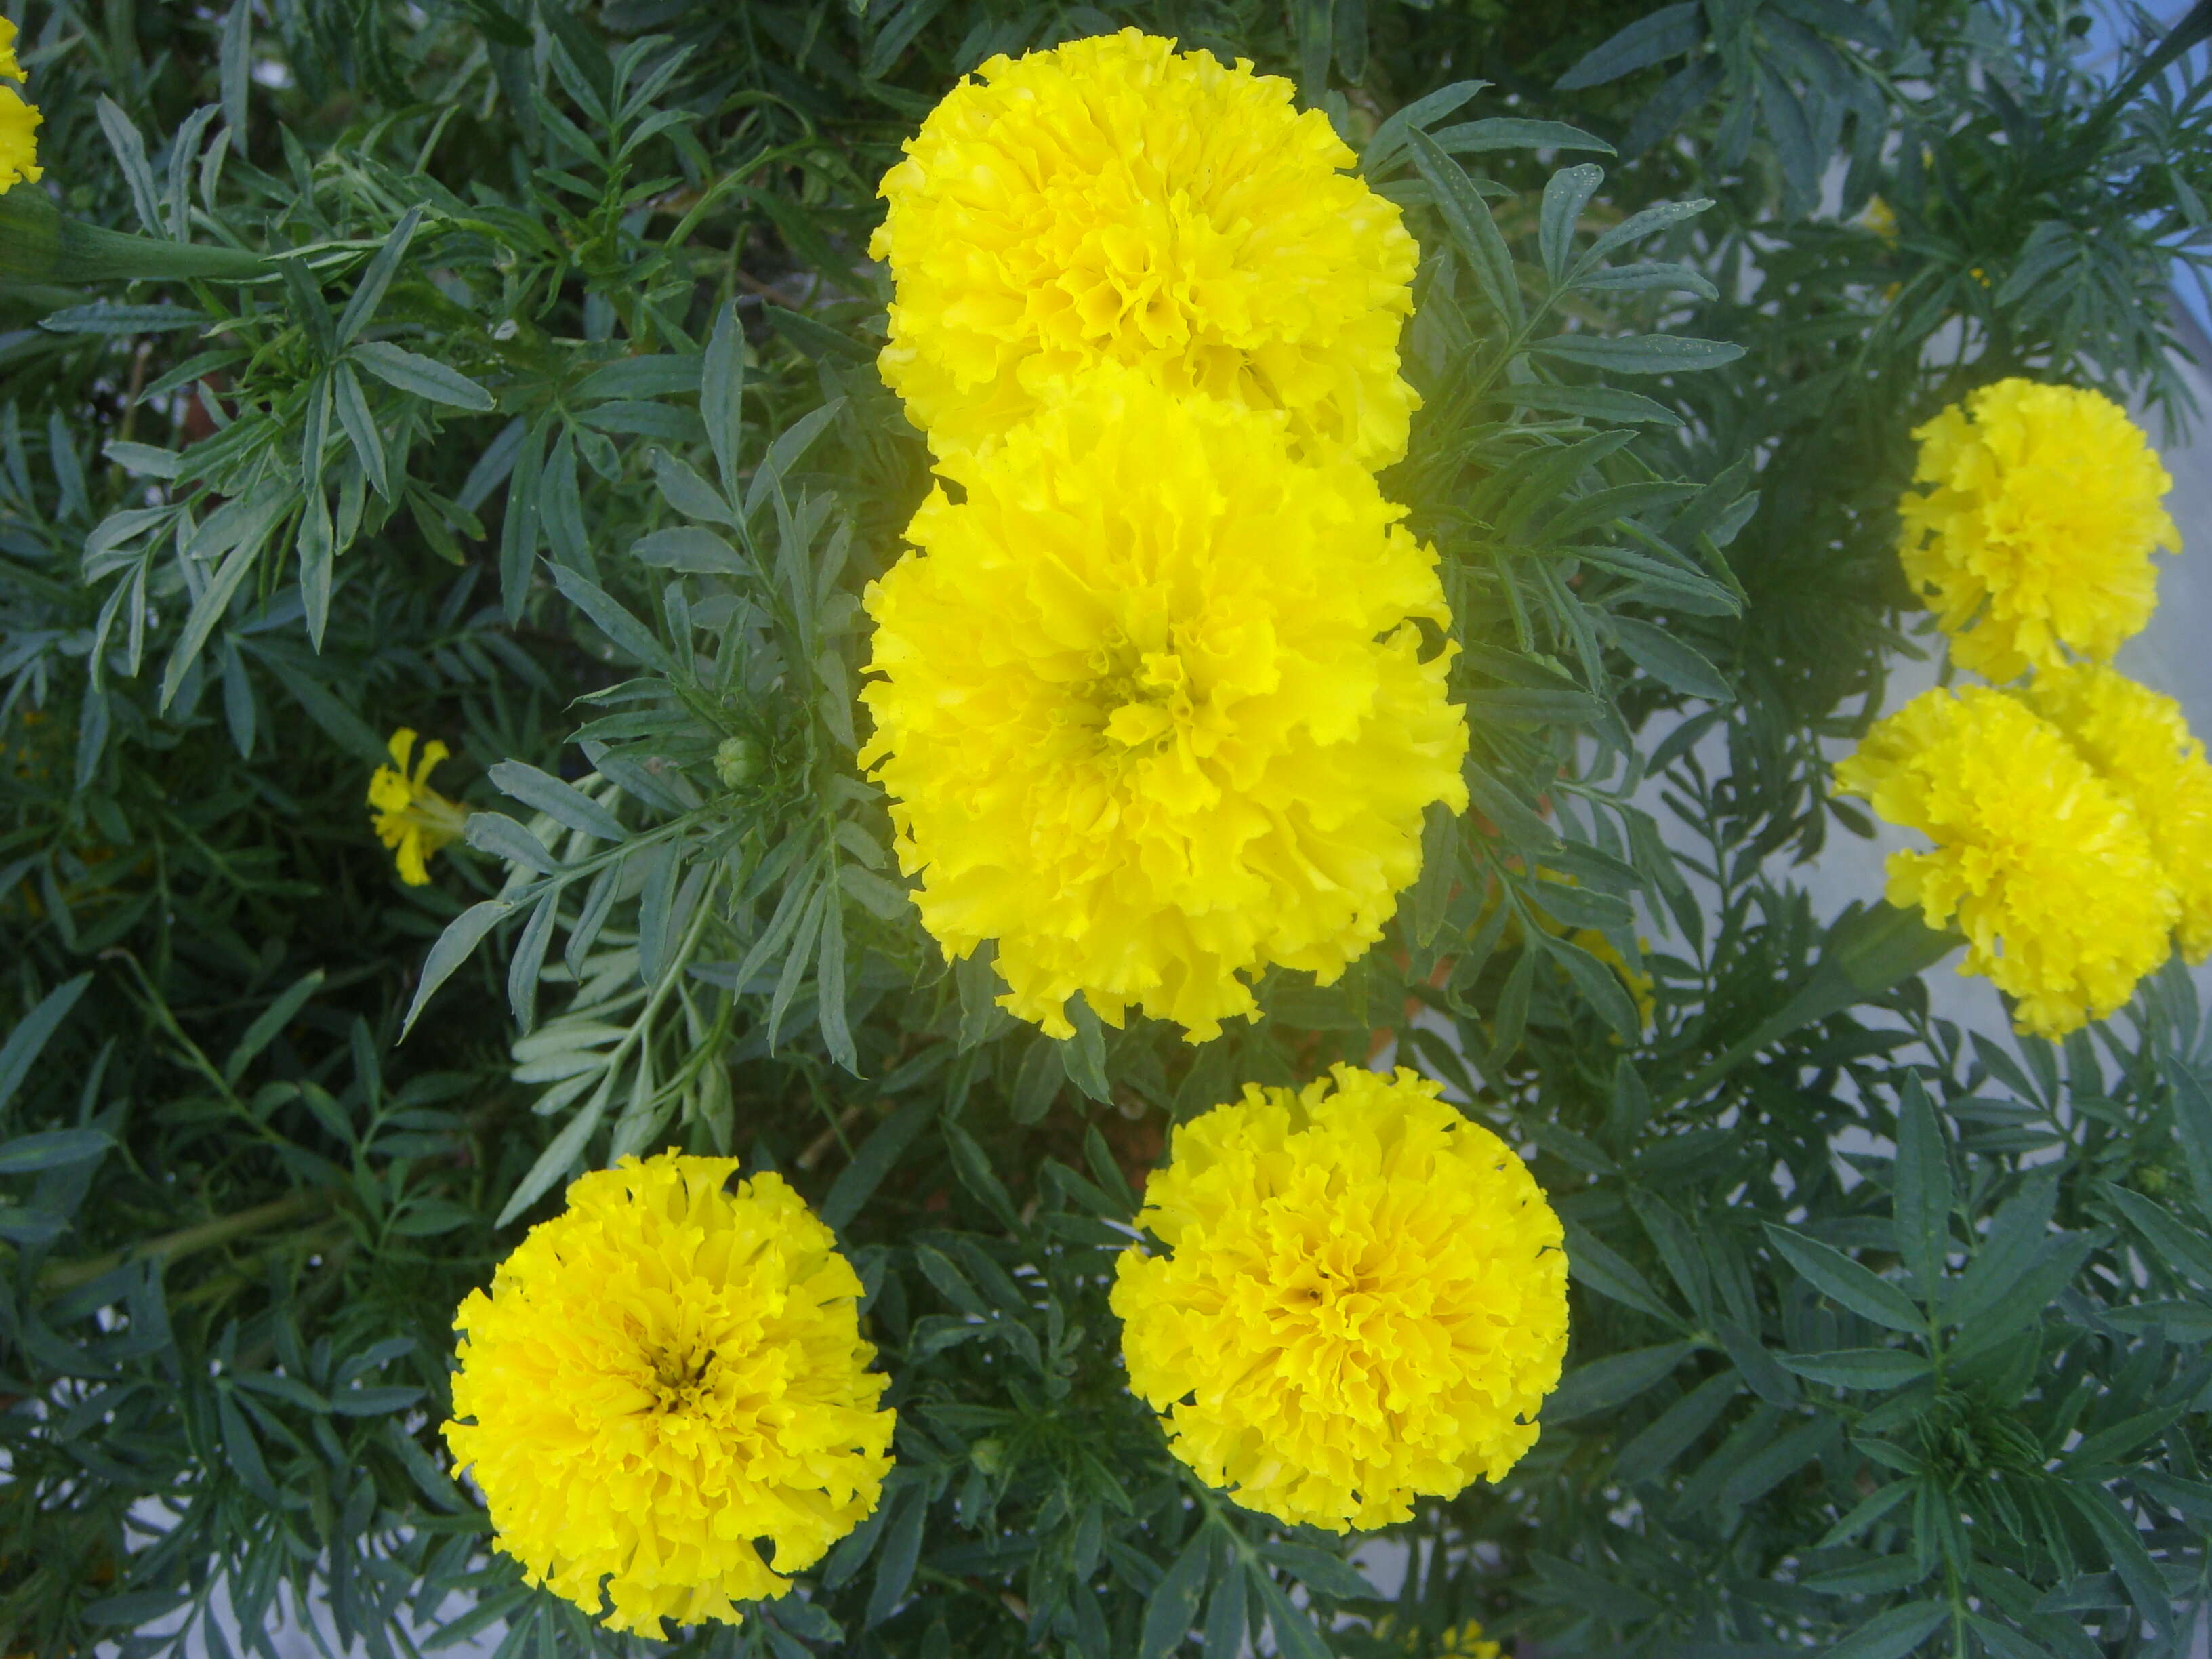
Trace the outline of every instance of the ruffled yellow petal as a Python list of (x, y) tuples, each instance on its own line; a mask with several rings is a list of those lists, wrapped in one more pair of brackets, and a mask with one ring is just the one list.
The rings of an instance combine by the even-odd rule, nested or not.
[(21, 182), (38, 182), (44, 175), (37, 161), (36, 131), (43, 120), (38, 108), (27, 103), (13, 88), (0, 85), (0, 192)]
[(1177, 1127), (1170, 1165), (1150, 1176), (1139, 1222), (1168, 1247), (1162, 1256), (1133, 1246), (1119, 1258), (1111, 1306), (1124, 1322), (1123, 1348), (1132, 1389), (1163, 1414), (1174, 1455), (1242, 1504), (1285, 1522), (1340, 1532), (1407, 1520), (1416, 1497), (1451, 1498), (1478, 1476), (1498, 1480), (1538, 1438), (1537, 1409), (1559, 1380), (1567, 1337), (1566, 1266), (1561, 1225), (1522, 1161), (1495, 1136), (1440, 1099), (1438, 1085), (1402, 1068), (1391, 1079), (1341, 1065), (1301, 1091), (1248, 1085), (1243, 1097)]
[(1291, 84), (1130, 29), (984, 65), (937, 106), (880, 187), (889, 211), (870, 251), (890, 264), (895, 294), (880, 371), (940, 456), (986, 445), (1064, 392), (1072, 378), (1101, 362), (1136, 367), (1163, 386), (1287, 413), (1290, 440), (1302, 452), (1336, 451), (1376, 468), (1402, 456), (1415, 395), (1399, 374), (1398, 341), (1419, 253), (1396, 206), (1344, 171), (1356, 160), (1319, 111), (1296, 112)]
[(2160, 502), (2172, 483), (2142, 432), (2118, 405), (2097, 392), (2011, 378), (1982, 388), (1920, 428), (1917, 482), (1935, 486), (1929, 493), (1909, 492), (1899, 504), (1904, 527), (1900, 551), (1906, 577), (1936, 611), (1959, 665), (1999, 681), (2063, 662), (2069, 649), (2102, 662), (2147, 623), (2155, 604), (2154, 549), (2179, 551), (2179, 532)]
[(2033, 707), (2066, 735), (2109, 786), (2130, 801), (2145, 828), (2154, 857), (2176, 891), (2180, 908), (2179, 937), (2186, 959), (2199, 963), (2212, 953), (2212, 769), (2179, 703), (2102, 666), (2084, 665), (2040, 672), (2025, 694)]
[(19, 28), (13, 21), (3, 16), (0, 16), (0, 78), (21, 82), (26, 79), (15, 50)]
[(526, 1577), (595, 1613), (610, 1600), (609, 1628), (662, 1635), (661, 1620), (738, 1622), (735, 1601), (775, 1596), (877, 1506), (896, 1414), (876, 1406), (888, 1379), (867, 1371), (875, 1350), (858, 1334), (859, 1280), (827, 1228), (779, 1176), (766, 1173), (725, 1190), (738, 1161), (669, 1153), (580, 1177), (563, 1214), (535, 1228), (498, 1269), (490, 1294), (472, 1291), (456, 1316), (463, 1338), (447, 1442), (483, 1492), (501, 1550), (523, 1563)]
[(1302, 465), (1286, 454), (1278, 417), (1163, 389), (1133, 370), (1103, 369), (991, 452), (948, 459), (941, 467), (965, 499), (935, 491), (908, 526), (912, 551), (866, 594), (877, 629), (866, 702), (877, 729), (862, 757), (890, 791), (901, 866), (923, 880), (916, 899), (927, 929), (956, 957), (993, 939), (1013, 1013), (1066, 1036), (1066, 999), (1081, 991), (1101, 1018), (1118, 1025), (1131, 1004), (1210, 1038), (1224, 1018), (1255, 1011), (1244, 976), (1275, 963), (1331, 980), (1374, 942), (1419, 866), (1422, 813), (1432, 801), (1464, 808), (1465, 721), (1445, 696), (1449, 649), (1425, 654), (1418, 619), (1449, 620), (1432, 551), (1407, 535), (1368, 473), (1344, 459)]
[(1984, 686), (1956, 692), (1934, 688), (1876, 725), (1856, 752), (1836, 768), (1836, 787), (1867, 798), (1883, 819), (1929, 836), (1932, 849), (1893, 853), (1887, 862), (1889, 902), (1922, 908), (1931, 927), (1955, 926), (1969, 941), (1960, 972), (1983, 975), (2014, 998), (2021, 1030), (2055, 1038), (2116, 1011), (2166, 956), (2179, 902), (2133, 803), (2104, 780), (2060, 730), (2014, 696)]

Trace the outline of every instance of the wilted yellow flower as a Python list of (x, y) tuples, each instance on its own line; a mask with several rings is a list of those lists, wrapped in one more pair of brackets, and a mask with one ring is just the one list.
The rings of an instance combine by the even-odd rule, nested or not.
[(2014, 998), (2020, 1029), (2054, 1039), (2117, 1010), (2166, 955), (2179, 905), (2140, 818), (2126, 797), (2106, 782), (2059, 729), (2004, 692), (1975, 685), (1957, 693), (1934, 688), (1875, 726), (1856, 753), (1837, 766), (1836, 787), (1867, 798), (1883, 819), (1929, 836), (1932, 850), (1893, 852), (1887, 863), (1890, 902), (1921, 908), (1931, 927), (1955, 926), (1969, 941), (1960, 972), (1983, 975)]
[(661, 1620), (738, 1622), (733, 1601), (775, 1597), (877, 1506), (896, 1413), (876, 1407), (887, 1379), (866, 1370), (875, 1350), (860, 1338), (855, 1303), (862, 1286), (828, 1229), (776, 1174), (762, 1174), (725, 1190), (738, 1160), (668, 1153), (580, 1176), (562, 1215), (536, 1227), (498, 1269), (491, 1292), (471, 1291), (455, 1319), (463, 1334), (447, 1443), (483, 1492), (500, 1549), (523, 1563), (526, 1577), (597, 1614), (609, 1598), (608, 1627), (661, 1636)]
[(2147, 622), (2156, 603), (2153, 549), (2179, 551), (2179, 533), (2160, 502), (2172, 482), (2143, 434), (2117, 404), (2094, 392), (2011, 378), (1979, 389), (1918, 428), (1917, 482), (1935, 486), (1931, 493), (1908, 492), (1900, 503), (1904, 573), (1936, 611), (1960, 665), (2000, 681), (2063, 661), (2066, 648), (2102, 662)]
[(866, 592), (878, 679), (862, 692), (877, 726), (861, 757), (890, 791), (901, 867), (923, 878), (916, 899), (924, 925), (953, 957), (994, 939), (1012, 1012), (1066, 1036), (1066, 999), (1081, 991), (1099, 1017), (1118, 1026), (1131, 1003), (1211, 1038), (1223, 1018), (1256, 1011), (1243, 975), (1279, 964), (1332, 981), (1375, 940), (1419, 867), (1422, 812), (1431, 801), (1463, 808), (1466, 725), (1445, 694), (1449, 646), (1425, 657), (1418, 619), (1449, 623), (1432, 550), (1414, 541), (1366, 472), (1344, 459), (1294, 463), (1273, 416), (1162, 389), (1133, 371), (1105, 370), (991, 452), (945, 459), (965, 501), (934, 490), (908, 527), (914, 550)]
[[(21, 181), (37, 182), (43, 175), (38, 164), (35, 133), (42, 120), (41, 113), (11, 88), (0, 85), (0, 192)], [(21, 82), (25, 78), (15, 52), (16, 25), (0, 16), (0, 79)]]
[(995, 56), (937, 106), (881, 185), (889, 211), (870, 252), (889, 263), (895, 287), (881, 373), (940, 455), (990, 442), (1101, 361), (1138, 366), (1164, 386), (1290, 412), (1290, 436), (1300, 450), (1343, 450), (1372, 468), (1401, 457), (1416, 396), (1399, 375), (1398, 340), (1419, 253), (1396, 206), (1344, 172), (1356, 159), (1319, 111), (1296, 112), (1292, 83), (1129, 29), (1012, 59)]
[(1175, 1130), (1170, 1164), (1150, 1176), (1139, 1222), (1169, 1248), (1164, 1256), (1133, 1246), (1121, 1256), (1110, 1304), (1121, 1318), (1131, 1389), (1164, 1414), (1174, 1455), (1243, 1504), (1285, 1522), (1340, 1532), (1407, 1520), (1417, 1496), (1452, 1497), (1479, 1475), (1498, 1480), (1538, 1438), (1537, 1408), (1558, 1382), (1568, 1332), (1562, 1226), (1519, 1156), (1438, 1097), (1440, 1085), (1402, 1067), (1390, 1079), (1341, 1064), (1301, 1091), (1248, 1085), (1240, 1102), (1218, 1107)]
[(404, 884), (419, 886), (428, 884), (427, 858), (462, 836), (468, 811), (428, 786), (428, 775), (450, 752), (443, 743), (434, 739), (423, 745), (420, 761), (410, 775), (408, 766), (418, 735), (410, 728), (399, 728), (387, 744), (395, 766), (376, 768), (367, 792), (374, 830), (385, 846), (393, 850), (398, 872)]
[(2184, 955), (2194, 963), (2212, 954), (2212, 769), (2179, 703), (2100, 665), (2078, 665), (2039, 672), (2025, 694), (2033, 707), (2065, 734), (2110, 787), (2131, 802), (2148, 834), (2154, 854), (2176, 891), (2180, 908), (2179, 934)]

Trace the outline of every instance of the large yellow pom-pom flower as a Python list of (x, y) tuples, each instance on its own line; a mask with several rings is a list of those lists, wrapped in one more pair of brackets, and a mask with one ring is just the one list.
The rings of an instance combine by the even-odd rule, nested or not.
[(1301, 1091), (1247, 1085), (1243, 1096), (1176, 1129), (1169, 1166), (1151, 1175), (1139, 1220), (1169, 1248), (1165, 1256), (1133, 1247), (1121, 1256), (1110, 1303), (1121, 1319), (1131, 1389), (1164, 1414), (1174, 1455), (1244, 1505), (1286, 1522), (1341, 1532), (1407, 1520), (1417, 1496), (1452, 1497), (1479, 1475), (1498, 1480), (1538, 1438), (1537, 1408), (1559, 1380), (1568, 1328), (1563, 1228), (1519, 1156), (1439, 1097), (1439, 1085), (1401, 1067), (1392, 1079), (1342, 1065)]
[[(41, 113), (11, 88), (0, 84), (0, 192), (20, 182), (35, 182), (42, 178), (42, 169), (37, 165), (36, 131), (42, 120)], [(15, 52), (16, 25), (0, 16), (0, 80), (22, 81), (25, 77)]]
[(1921, 446), (1915, 480), (1936, 488), (1903, 498), (1901, 555), (1907, 579), (1936, 610), (1959, 665), (2001, 681), (2063, 661), (2066, 647), (2102, 662), (2147, 622), (2156, 603), (2153, 549), (2179, 550), (2179, 534), (2160, 502), (2172, 482), (2142, 432), (2118, 404), (2094, 392), (2010, 379), (1981, 388), (1915, 431)]
[(890, 207), (870, 253), (889, 262), (896, 291), (880, 370), (940, 455), (988, 443), (1101, 361), (1139, 366), (1164, 386), (1290, 412), (1291, 441), (1303, 450), (1337, 449), (1374, 468), (1402, 456), (1415, 396), (1399, 374), (1398, 340), (1419, 253), (1396, 206), (1342, 171), (1356, 160), (1319, 111), (1296, 112), (1291, 84), (1130, 29), (1013, 59), (994, 57), (937, 106), (880, 188)]
[(1887, 862), (1887, 898), (1900, 908), (1918, 904), (1931, 927), (1955, 926), (1969, 940), (1960, 972), (1983, 975), (2014, 998), (2020, 1029), (2055, 1038), (2116, 1011), (2166, 955), (2178, 903), (2134, 806), (2101, 778), (2062, 732), (2011, 696), (1984, 686), (1955, 693), (1936, 687), (1875, 725), (1858, 750), (1836, 768), (1837, 788), (1867, 798), (1883, 819), (1929, 836), (1932, 850), (1893, 852)]
[(528, 1578), (597, 1613), (605, 1580), (609, 1628), (661, 1634), (660, 1621), (738, 1620), (732, 1601), (773, 1597), (876, 1508), (895, 1416), (876, 1406), (887, 1379), (866, 1370), (875, 1352), (858, 1334), (859, 1280), (826, 1227), (778, 1176), (764, 1173), (726, 1191), (738, 1160), (669, 1153), (584, 1176), (570, 1186), (566, 1212), (535, 1228), (499, 1268), (490, 1295), (472, 1291), (456, 1316), (464, 1337), (453, 1389), (456, 1419), (444, 1427), (453, 1453), (483, 1492), (500, 1548), (523, 1563)]
[(2179, 939), (2184, 955), (2194, 963), (2212, 954), (2212, 769), (2179, 703), (2102, 666), (2078, 665), (2039, 673), (2026, 694), (2031, 704), (2065, 734), (2110, 786), (2130, 801), (2147, 831), (2154, 854), (2175, 890), (2180, 907)]
[(1449, 646), (1427, 652), (1416, 618), (1449, 622), (1432, 551), (1406, 533), (1370, 476), (1346, 459), (1293, 463), (1273, 416), (1163, 390), (1130, 371), (1107, 370), (992, 451), (944, 462), (965, 501), (934, 491), (908, 527), (912, 551), (866, 595), (877, 629), (867, 702), (878, 729), (861, 757), (889, 789), (901, 867), (923, 878), (917, 901), (927, 929), (956, 957), (994, 939), (1012, 1012), (1066, 1036), (1066, 999), (1081, 991), (1099, 1017), (1118, 1026), (1129, 1004), (1184, 1024), (1195, 1042), (1256, 1005), (1239, 976), (1276, 964), (1333, 979), (1374, 941), (1419, 866), (1422, 812), (1431, 801), (1464, 808), (1465, 720), (1445, 696)]

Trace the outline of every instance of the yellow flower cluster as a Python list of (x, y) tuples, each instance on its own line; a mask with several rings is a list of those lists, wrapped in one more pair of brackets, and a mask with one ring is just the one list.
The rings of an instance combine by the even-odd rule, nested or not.
[(1333, 979), (1376, 940), (1419, 866), (1422, 812), (1437, 801), (1463, 811), (1464, 716), (1445, 696), (1451, 650), (1425, 648), (1420, 623), (1450, 624), (1432, 550), (1403, 531), (1369, 470), (1402, 455), (1413, 394), (1398, 375), (1397, 341), (1417, 253), (1395, 208), (1342, 171), (1353, 159), (1319, 112), (1296, 113), (1289, 83), (1131, 30), (986, 65), (938, 106), (882, 185), (890, 213), (875, 244), (896, 285), (882, 374), (930, 438), (944, 478), (908, 526), (914, 550), (866, 596), (877, 630), (866, 702), (876, 727), (860, 757), (890, 793), (902, 868), (920, 878), (922, 922), (951, 957), (994, 939), (1009, 1010), (1065, 1038), (1072, 995), (1117, 1026), (1133, 1005), (1210, 1039), (1225, 1018), (1256, 1012), (1248, 979), (1274, 965)]
[(367, 789), (373, 828), (381, 842), (394, 853), (398, 873), (407, 885), (428, 884), (427, 859), (462, 836), (467, 816), (466, 810), (428, 785), (428, 775), (450, 752), (443, 743), (434, 739), (423, 745), (419, 763), (409, 769), (418, 733), (410, 728), (398, 728), (387, 744), (394, 766), (376, 768)]
[[(43, 120), (39, 109), (26, 101), (15, 88), (0, 83), (0, 192), (20, 182), (37, 182), (44, 175), (37, 162), (36, 131)], [(26, 78), (15, 53), (16, 24), (0, 15), (0, 82), (22, 82)]]
[(1418, 874), (1422, 811), (1433, 800), (1464, 808), (1465, 722), (1445, 696), (1449, 649), (1423, 658), (1417, 621), (1449, 622), (1432, 550), (1413, 540), (1366, 472), (1346, 460), (1294, 461), (1269, 417), (1210, 399), (1174, 396), (1131, 371), (1100, 371), (1084, 390), (981, 453), (941, 463), (965, 500), (935, 490), (909, 526), (912, 553), (869, 591), (878, 680), (863, 693), (878, 729), (864, 756), (892, 794), (901, 865), (921, 874), (923, 923), (954, 956), (994, 938), (1012, 1012), (1065, 1037), (1065, 1000), (1079, 990), (1109, 1024), (1133, 1003), (1204, 1039), (1255, 1004), (1240, 975), (1277, 963), (1331, 980), (1379, 937), (1399, 890)]
[[(881, 369), (931, 440), (943, 480), (912, 519), (909, 550), (865, 596), (876, 626), (861, 763), (882, 780), (924, 925), (954, 957), (994, 940), (1011, 1011), (1065, 1038), (1072, 996), (1117, 1025), (1134, 1006), (1204, 1039), (1256, 1007), (1249, 981), (1271, 966), (1334, 978), (1376, 939), (1418, 866), (1426, 807), (1465, 808), (1466, 721), (1447, 695), (1450, 617), (1432, 550), (1409, 535), (1370, 471), (1401, 455), (1414, 397), (1396, 371), (1416, 251), (1394, 207), (1341, 172), (1352, 158), (1318, 113), (1295, 114), (1288, 86), (1133, 32), (987, 65), (936, 111), (883, 186), (891, 212), (878, 243), (898, 290)], [(1144, 1218), (1175, 1255), (1124, 1257), (1114, 1294), (1133, 1386), (1169, 1416), (1178, 1455), (1270, 1514), (1341, 1529), (1403, 1518), (1413, 1498), (1502, 1475), (1536, 1438), (1535, 1408), (1558, 1380), (1566, 1332), (1562, 1230), (1521, 1160), (1409, 1071), (1391, 1080), (1344, 1067), (1302, 1093), (1258, 1091), (1181, 1130)], [(893, 1426), (854, 1315), (859, 1285), (829, 1232), (773, 1174), (725, 1193), (735, 1161), (670, 1155), (589, 1176), (464, 1307), (450, 1446), (483, 1489), (499, 1541), (530, 1577), (627, 1630), (737, 1617), (732, 1602), (777, 1594), (877, 1505)], [(370, 787), (377, 829), (411, 882), (463, 820), (426, 781), (446, 750), (400, 731)]]
[(1837, 787), (1867, 798), (1884, 819), (1930, 836), (1933, 850), (1893, 853), (1888, 862), (1888, 899), (1901, 907), (1918, 904), (1933, 927), (1955, 926), (1969, 940), (1962, 971), (1983, 975), (2018, 1000), (2016, 1015), (2024, 1030), (2054, 1037), (2114, 1012), (2165, 956), (2178, 908), (2140, 820), (2125, 795), (2106, 781), (2063, 732), (2012, 694), (1977, 685), (1956, 693), (1935, 688), (1876, 725), (1856, 753), (1837, 768)]
[(2068, 647), (2100, 663), (2147, 623), (2156, 604), (2153, 550), (2179, 550), (2179, 532), (2160, 501), (2172, 483), (2144, 435), (2118, 404), (2094, 392), (2010, 378), (1978, 389), (1920, 428), (1916, 481), (1934, 487), (1929, 493), (1908, 492), (1900, 504), (1904, 571), (1916, 591), (1929, 597), (1960, 665), (1996, 681), (2062, 663)]
[(1932, 926), (1955, 925), (1970, 940), (1961, 972), (1984, 975), (2014, 998), (2020, 1029), (2055, 1038), (2114, 1012), (2178, 943), (2192, 963), (2212, 952), (2212, 770), (2177, 704), (2103, 665), (2155, 609), (2154, 548), (2179, 550), (2179, 537), (2160, 500), (2172, 482), (2141, 432), (2114, 403), (2094, 392), (2011, 379), (1980, 389), (1919, 428), (1918, 480), (1936, 488), (1901, 501), (1905, 574), (1934, 604), (1958, 665), (2000, 681), (2034, 674), (2016, 690), (1931, 690), (1880, 723), (1836, 774), (1838, 788), (1867, 797), (1884, 818), (1930, 836), (1933, 849), (1894, 853), (1887, 864), (1891, 902), (1919, 905)]
[(1356, 159), (1319, 111), (1296, 112), (1291, 84), (1130, 29), (1012, 59), (994, 57), (938, 105), (880, 186), (889, 210), (870, 252), (888, 263), (896, 288), (880, 371), (940, 455), (991, 444), (1101, 362), (1137, 367), (1165, 388), (1286, 413), (1292, 445), (1305, 454), (1332, 451), (1377, 467), (1402, 457), (1415, 396), (1399, 374), (1398, 339), (1419, 252), (1395, 206), (1345, 171)]
[(887, 1470), (894, 1413), (877, 1407), (886, 1379), (866, 1370), (875, 1350), (858, 1334), (859, 1280), (826, 1227), (778, 1176), (765, 1173), (726, 1190), (738, 1160), (670, 1153), (583, 1176), (570, 1188), (566, 1212), (537, 1227), (499, 1268), (490, 1294), (472, 1292), (456, 1316), (463, 1337), (446, 1437), (456, 1460), (483, 1492), (501, 1550), (522, 1562), (527, 1577), (596, 1613), (609, 1599), (608, 1627), (660, 1636), (662, 1620), (738, 1621), (733, 1601), (772, 1597), (875, 1509)]
[(1175, 1131), (1170, 1166), (1151, 1176), (1139, 1221), (1168, 1248), (1162, 1256), (1133, 1246), (1120, 1258), (1113, 1293), (1132, 1389), (1164, 1414), (1175, 1455), (1244, 1504), (1286, 1522), (1341, 1531), (1407, 1520), (1417, 1496), (1452, 1497), (1478, 1475), (1499, 1480), (1538, 1438), (1537, 1407), (1558, 1382), (1567, 1337), (1566, 1267), (1561, 1225), (1521, 1158), (1439, 1097), (1438, 1085), (1401, 1068), (1391, 1079), (1342, 1065), (1302, 1091), (1248, 1085), (1241, 1101), (1217, 1108)]

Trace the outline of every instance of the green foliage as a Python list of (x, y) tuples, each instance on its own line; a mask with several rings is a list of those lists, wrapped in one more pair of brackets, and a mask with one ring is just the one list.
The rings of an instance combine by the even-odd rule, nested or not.
[[(988, 0), (483, 0), (125, 9), (63, 0), (25, 32), (50, 186), (0, 197), (0, 1648), (44, 1654), (223, 1644), (220, 1602), (258, 1652), (289, 1598), (313, 1599), (377, 1658), (495, 1632), (505, 1654), (645, 1650), (521, 1583), (442, 1450), (453, 1310), (580, 1168), (673, 1143), (787, 1172), (852, 1253), (902, 1425), (883, 1504), (793, 1596), (682, 1643), (714, 1655), (1375, 1656), (1425, 1651), (1468, 1618), (1553, 1652), (2087, 1655), (2178, 1651), (2207, 1596), (2212, 1317), (2212, 1033), (2179, 969), (2063, 1051), (1934, 1019), (1918, 976), (1952, 943), (1879, 904), (1816, 918), (1789, 867), (1864, 821), (1826, 791), (1832, 744), (1861, 730), (1907, 636), (1893, 544), (1912, 426), (1969, 386), (2016, 371), (2079, 380), (2183, 412), (2161, 293), (2172, 255), (2211, 264), (2207, 82), (2180, 92), (2148, 47), (2093, 80), (2069, 9), (1829, 1), (1540, 9), (1472, 0), (1176, 0), (1101, 8)], [(1297, 76), (1409, 217), (1425, 252), (1405, 355), (1425, 407), (1386, 489), (1443, 557), (1474, 811), (1435, 817), (1389, 938), (1334, 986), (1270, 975), (1261, 1020), (1194, 1049), (1146, 1022), (1053, 1042), (1003, 1013), (988, 955), (949, 966), (917, 927), (880, 792), (858, 772), (866, 591), (927, 485), (926, 453), (873, 372), (888, 288), (864, 255), (876, 181), (935, 98), (981, 59), (1128, 22)], [(1396, 1045), (1528, 1155), (1568, 1224), (1575, 1315), (1569, 1373), (1522, 1466), (1398, 1529), (1413, 1566), (1389, 1604), (1334, 1538), (1279, 1528), (1194, 1482), (1123, 1386), (1106, 1286), (1170, 1127), (1254, 1081), (1288, 1084)], [(466, 837), (409, 890), (368, 830), (365, 781), (400, 725), (455, 748), (434, 783), (471, 807)], [(1878, 191), (1899, 217), (1893, 246), (1848, 221)]]

